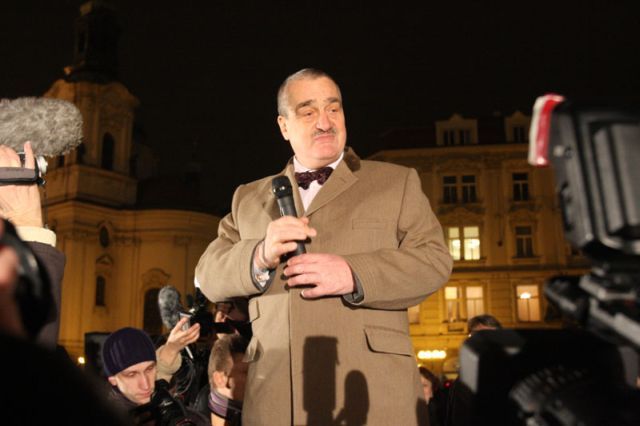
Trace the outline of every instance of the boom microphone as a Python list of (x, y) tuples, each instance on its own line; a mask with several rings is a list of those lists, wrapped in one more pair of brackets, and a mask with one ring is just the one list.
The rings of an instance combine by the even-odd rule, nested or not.
[(185, 312), (180, 301), (180, 294), (176, 288), (170, 285), (161, 288), (158, 294), (158, 306), (163, 324), (168, 330), (172, 330), (176, 325), (180, 319), (180, 312)]
[(73, 103), (58, 99), (46, 98), (26, 97), (13, 100), (5, 99), (0, 99), (0, 145), (6, 145), (17, 152), (22, 151), (25, 142), (30, 141), (35, 155), (50, 157), (65, 154), (77, 147), (82, 142), (82, 117), (80, 111)]
[[(281, 216), (290, 216), (297, 217), (295, 206), (292, 194), (292, 187), (289, 178), (283, 175), (275, 177), (272, 181), (272, 190), (276, 197)], [(298, 241), (296, 249), (287, 255), (293, 257), (302, 254), (306, 252), (304, 244), (302, 241)]]

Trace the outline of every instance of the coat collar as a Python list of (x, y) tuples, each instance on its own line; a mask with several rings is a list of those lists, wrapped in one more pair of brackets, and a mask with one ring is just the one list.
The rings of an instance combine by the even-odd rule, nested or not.
[[(305, 213), (294, 174), (293, 156), (291, 157), (281, 174), (287, 176), (292, 184), (294, 202), (299, 218), (304, 211), (304, 216), (309, 216), (345, 191), (359, 179), (353, 174), (361, 168), (360, 159), (357, 155), (350, 147), (346, 147), (343, 159), (339, 164), (313, 200)], [(271, 179), (267, 183), (270, 195), (264, 203), (264, 207), (267, 212), (272, 218), (276, 218), (280, 216), (279, 209), (275, 197), (271, 191)]]

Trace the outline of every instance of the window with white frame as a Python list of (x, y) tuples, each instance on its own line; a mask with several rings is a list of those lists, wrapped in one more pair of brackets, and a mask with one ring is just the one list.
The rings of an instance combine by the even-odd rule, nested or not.
[(477, 201), (476, 194), (476, 179), (475, 175), (464, 175), (461, 177), (462, 191), (462, 203), (473, 203)]
[(512, 173), (512, 185), (513, 191), (512, 195), (514, 201), (526, 201), (530, 199), (529, 188), (529, 180), (528, 173), (523, 172), (521, 173)]
[(533, 248), (533, 232), (531, 226), (515, 226), (516, 257), (534, 257)]
[(454, 260), (480, 260), (480, 247), (479, 226), (455, 226), (453, 227), (446, 227), (446, 237), (450, 253)]
[[(477, 202), (476, 179), (476, 175), (463, 175), (459, 176), (455, 175), (445, 175), (442, 180), (443, 196), (442, 201), (446, 204), (454, 204), (459, 202), (466, 203), (473, 203)], [(458, 194), (461, 194), (461, 198), (458, 198)]]
[(541, 313), (539, 293), (539, 287), (533, 284), (531, 285), (516, 285), (516, 291), (517, 315), (518, 321), (525, 322), (536, 322), (541, 320)]
[(443, 203), (450, 204), (457, 203), (457, 176), (443, 176)]
[(446, 322), (459, 322), (466, 321), (470, 318), (485, 313), (484, 306), (484, 292), (482, 286), (470, 285), (465, 286), (446, 286), (444, 290), (446, 315)]

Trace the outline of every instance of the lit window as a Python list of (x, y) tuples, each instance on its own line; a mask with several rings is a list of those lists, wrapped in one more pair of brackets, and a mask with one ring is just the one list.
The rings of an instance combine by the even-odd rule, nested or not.
[(462, 320), (461, 309), (461, 305), (460, 292), (458, 287), (446, 286), (445, 289), (446, 315), (446, 320), (449, 322), (457, 322)]
[(532, 230), (531, 226), (515, 226), (516, 252), (516, 257), (534, 257), (533, 248), (533, 243)]
[(484, 307), (483, 286), (445, 286), (446, 322), (457, 322), (466, 321), (468, 318), (485, 313)]
[(541, 320), (540, 306), (539, 293), (539, 289), (537, 285), (519, 285), (516, 287), (517, 303), (517, 312), (518, 320), (522, 322), (533, 322)]
[(529, 194), (528, 173), (512, 173), (513, 189), (513, 201), (525, 201), (529, 200)]
[(454, 260), (476, 260), (480, 259), (480, 250), (479, 227), (475, 226), (467, 226), (463, 227), (446, 227), (446, 234), (450, 253)]
[(471, 318), (475, 316), (480, 315), (485, 313), (484, 309), (483, 288), (480, 286), (469, 286), (465, 288), (466, 292), (466, 296), (467, 318)]

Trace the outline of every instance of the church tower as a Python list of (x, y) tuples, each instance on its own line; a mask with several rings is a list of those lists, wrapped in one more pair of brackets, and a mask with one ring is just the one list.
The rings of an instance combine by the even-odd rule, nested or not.
[(47, 196), (49, 205), (68, 200), (84, 200), (107, 206), (120, 207), (132, 206), (136, 199), (136, 181), (131, 172), (132, 158), (132, 135), (134, 112), (139, 102), (122, 83), (117, 81), (117, 46), (120, 30), (115, 12), (107, 1), (92, 0), (82, 5), (80, 17), (75, 21), (75, 40), (73, 64), (65, 68), (65, 76), (54, 83), (44, 96), (72, 101), (81, 111), (84, 123), (84, 139), (82, 145), (75, 151), (50, 162), (50, 171), (47, 176)]
[(64, 77), (56, 81), (46, 93), (46, 97), (63, 99), (74, 103), (81, 112), (83, 119), (83, 144), (67, 155), (49, 159), (49, 170), (45, 176), (47, 223), (57, 233), (57, 247), (66, 254), (66, 262), (62, 292), (60, 342), (73, 357), (83, 355), (87, 333), (106, 333), (125, 326), (143, 328), (153, 336), (163, 332), (158, 309), (158, 291), (169, 283), (184, 295), (193, 294), (194, 270), (200, 256), (215, 236), (219, 218), (213, 215), (171, 205), (172, 209), (146, 208), (139, 201), (137, 190), (138, 181), (154, 176), (153, 156), (142, 141), (133, 139), (135, 110), (139, 102), (117, 78), (117, 45), (120, 29), (113, 7), (106, 1), (92, 0), (83, 4), (74, 26), (75, 36), (73, 64), (65, 68)]

